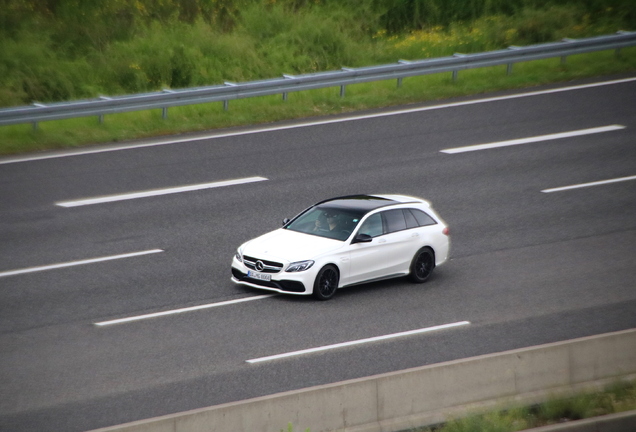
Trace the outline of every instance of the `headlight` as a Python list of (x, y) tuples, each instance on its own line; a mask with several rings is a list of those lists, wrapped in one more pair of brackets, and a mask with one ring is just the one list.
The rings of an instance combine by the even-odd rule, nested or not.
[(299, 272), (307, 270), (313, 266), (314, 262), (314, 261), (310, 260), (306, 260), (308, 261), (303, 261), (299, 262), (291, 263), (285, 271), (288, 272)]
[(235, 252), (235, 257), (238, 261), (242, 263), (243, 261), (242, 256), (240, 250), (237, 249), (236, 254)]

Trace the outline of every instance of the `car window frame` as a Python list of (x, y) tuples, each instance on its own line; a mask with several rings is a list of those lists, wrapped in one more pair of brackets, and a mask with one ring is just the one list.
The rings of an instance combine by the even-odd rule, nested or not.
[[(400, 208), (385, 209), (378, 212), (382, 215), (383, 225), (383, 235), (414, 229), (431, 226), (438, 224), (438, 221), (429, 214), (423, 210), (418, 208), (410, 207)], [(388, 223), (386, 219), (386, 213), (397, 210), (401, 210), (405, 221), (405, 228), (403, 229), (393, 231), (389, 231), (388, 227)], [(415, 212), (421, 212), (432, 222), (427, 224), (421, 224), (416, 216)], [(415, 220), (418, 226), (409, 227), (407, 220), (406, 212), (409, 212)]]
[[(425, 211), (419, 208), (413, 207), (401, 207), (399, 208), (392, 208), (386, 209), (386, 208), (372, 212), (367, 213), (357, 225), (353, 239), (360, 234), (360, 230), (367, 220), (375, 215), (381, 215), (382, 223), (383, 230), (382, 234), (372, 237), (374, 239), (390, 234), (415, 229), (433, 226), (439, 223), (435, 218)], [(396, 210), (402, 210), (405, 221), (405, 228), (397, 231), (393, 231), (389, 232), (385, 214), (390, 211), (394, 211)], [(421, 225), (414, 212), (417, 211), (423, 213), (432, 223)], [(407, 211), (411, 213), (418, 225), (413, 227), (409, 227), (406, 221), (407, 217), (405, 214)]]

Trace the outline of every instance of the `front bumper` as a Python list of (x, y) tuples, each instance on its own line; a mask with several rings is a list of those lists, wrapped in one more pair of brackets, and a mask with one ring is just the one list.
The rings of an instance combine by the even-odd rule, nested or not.
[(304, 272), (292, 273), (287, 273), (283, 271), (276, 273), (272, 273), (270, 281), (265, 281), (248, 277), (246, 273), (250, 270), (240, 262), (234, 258), (232, 264), (231, 271), (232, 275), (231, 279), (234, 283), (254, 288), (268, 290), (286, 294), (307, 295), (312, 293), (313, 285), (306, 280), (311, 277)]

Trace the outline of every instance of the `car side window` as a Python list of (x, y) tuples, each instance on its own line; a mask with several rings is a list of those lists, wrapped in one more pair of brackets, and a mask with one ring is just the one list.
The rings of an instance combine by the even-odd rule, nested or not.
[(383, 234), (382, 218), (380, 213), (376, 213), (365, 220), (359, 229), (358, 234), (366, 234), (372, 237), (376, 237)]
[(402, 209), (395, 209), (383, 212), (387, 228), (387, 232), (390, 233), (398, 231), (405, 230), (407, 227), (404, 215)]
[(425, 226), (432, 225), (436, 224), (436, 221), (431, 217), (422, 211), (417, 209), (410, 209), (410, 210), (416, 219), (420, 227), (421, 226)]

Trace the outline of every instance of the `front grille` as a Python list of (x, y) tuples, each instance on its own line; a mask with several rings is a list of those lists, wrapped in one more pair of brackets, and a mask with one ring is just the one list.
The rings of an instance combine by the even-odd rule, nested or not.
[(239, 281), (243, 281), (248, 282), (252, 284), (270, 288), (273, 288), (292, 293), (301, 293), (305, 291), (304, 285), (302, 282), (286, 280), (276, 281), (264, 281), (256, 279), (248, 278), (247, 275), (236, 269), (232, 267), (232, 276)]
[[(266, 260), (256, 258), (248, 256), (243, 256), (243, 262), (246, 266), (252, 270), (259, 271), (263, 273), (277, 273), (281, 271), (283, 267), (282, 263)], [(258, 261), (262, 262), (264, 267), (261, 271), (256, 268), (256, 264)]]

